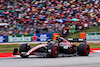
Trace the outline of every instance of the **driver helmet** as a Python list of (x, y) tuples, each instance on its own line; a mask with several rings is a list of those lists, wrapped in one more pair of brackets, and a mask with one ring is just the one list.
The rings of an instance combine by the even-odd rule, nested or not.
[(27, 43), (26, 42), (27, 46), (31, 46), (29, 45), (31, 44)]

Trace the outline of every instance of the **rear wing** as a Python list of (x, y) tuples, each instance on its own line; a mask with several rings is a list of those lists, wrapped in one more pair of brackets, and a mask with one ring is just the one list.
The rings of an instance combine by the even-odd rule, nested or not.
[(68, 38), (66, 39), (70, 42), (82, 42), (86, 43), (86, 39), (82, 39), (76, 38)]

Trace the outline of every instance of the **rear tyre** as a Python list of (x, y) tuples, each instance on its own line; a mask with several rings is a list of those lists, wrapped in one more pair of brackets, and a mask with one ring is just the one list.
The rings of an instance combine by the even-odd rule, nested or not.
[(50, 45), (48, 46), (47, 57), (50, 58), (54, 58), (58, 57), (58, 46), (54, 45)]
[(88, 56), (90, 52), (90, 46), (85, 43), (83, 43), (79, 45), (78, 48), (78, 55), (81, 56)]
[(22, 44), (19, 49), (19, 53), (22, 58), (28, 58), (28, 56), (24, 55), (32, 48), (29, 46), (26, 45), (28, 44)]

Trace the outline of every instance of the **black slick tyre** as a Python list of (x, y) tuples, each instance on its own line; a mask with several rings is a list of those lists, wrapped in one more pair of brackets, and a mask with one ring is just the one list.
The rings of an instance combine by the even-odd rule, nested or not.
[(58, 57), (58, 47), (55, 45), (49, 45), (48, 48), (47, 53), (47, 57), (50, 58), (54, 58)]
[(88, 45), (89, 44), (83, 43), (79, 45), (78, 48), (78, 55), (81, 56), (88, 56), (90, 52), (90, 46)]
[(29, 45), (28, 47), (27, 44), (22, 44), (19, 49), (19, 53), (22, 58), (28, 58), (28, 56), (25, 56), (26, 52), (27, 52), (31, 49)]

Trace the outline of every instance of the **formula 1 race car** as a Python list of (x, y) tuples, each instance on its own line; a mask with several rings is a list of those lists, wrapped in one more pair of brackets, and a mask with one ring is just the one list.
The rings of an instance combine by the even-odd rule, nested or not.
[[(59, 37), (54, 41), (48, 40), (46, 44), (41, 44), (36, 46), (32, 48), (31, 47), (28, 43), (24, 44), (23, 44), (19, 47), (19, 55), (23, 58), (28, 58), (29, 55), (35, 55), (45, 57), (51, 58), (55, 58), (59, 56), (68, 56), (69, 55), (78, 56), (76, 55), (81, 56), (88, 56), (90, 51), (90, 47), (86, 42), (84, 39), (73, 39), (75, 38), (64, 39), (63, 37)], [(18, 51), (18, 49), (15, 48), (13, 54), (14, 55), (16, 55)], [(71, 42), (82, 42), (78, 45), (80, 46), (77, 46), (73, 43)]]

